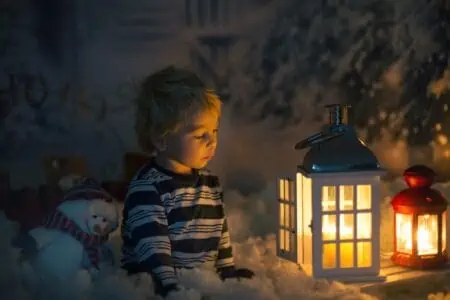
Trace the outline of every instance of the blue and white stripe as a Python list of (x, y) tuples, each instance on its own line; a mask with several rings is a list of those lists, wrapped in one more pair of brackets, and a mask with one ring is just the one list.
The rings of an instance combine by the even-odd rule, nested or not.
[(125, 269), (130, 268), (144, 272), (149, 272), (165, 286), (177, 282), (175, 268), (193, 268), (208, 262), (215, 262), (216, 268), (225, 267), (234, 265), (230, 239), (225, 215), (221, 189), (217, 177), (211, 175), (207, 172), (199, 172), (192, 180), (188, 180), (167, 174), (157, 166), (149, 165), (141, 170), (130, 184), (124, 207), (122, 231), (123, 246), (122, 251), (122, 264)]

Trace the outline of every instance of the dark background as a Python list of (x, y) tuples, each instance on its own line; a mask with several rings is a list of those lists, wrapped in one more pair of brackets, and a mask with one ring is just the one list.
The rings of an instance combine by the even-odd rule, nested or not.
[[(133, 119), (133, 94), (135, 85), (142, 76), (170, 63), (187, 66), (197, 71), (221, 93), (227, 108), (226, 120), (235, 127), (250, 126), (256, 135), (283, 137), (279, 133), (297, 131), (296, 139), (291, 133), (285, 141), (291, 145), (317, 131), (326, 113), (322, 105), (335, 102), (351, 103), (353, 107), (353, 120), (365, 141), (376, 149), (380, 157), (392, 151), (391, 147), (401, 142), (404, 165), (398, 166), (390, 159), (382, 160), (392, 174), (400, 174), (403, 167), (415, 163), (425, 163), (434, 167), (445, 180), (450, 174), (449, 162), (450, 149), (446, 143), (449, 127), (450, 76), (449, 71), (450, 32), (449, 21), (449, 1), (392, 1), (382, 0), (338, 1), (260, 0), (234, 1), (212, 0), (136, 1), (2, 0), (0, 6), (1, 35), (0, 40), (1, 63), (0, 68), (0, 148), (2, 168), (10, 171), (17, 185), (32, 184), (43, 180), (42, 161), (47, 155), (86, 156), (91, 174), (102, 179), (120, 177), (122, 156), (126, 151), (138, 151), (132, 127)], [(277, 143), (272, 138), (270, 151), (263, 155), (277, 156)], [(300, 162), (301, 155), (293, 152), (291, 161)], [(248, 152), (258, 154), (259, 149), (246, 145)], [(270, 176), (285, 170), (271, 167)], [(255, 163), (249, 166), (251, 170), (266, 167)], [(235, 140), (227, 135), (223, 142), (229, 144)]]

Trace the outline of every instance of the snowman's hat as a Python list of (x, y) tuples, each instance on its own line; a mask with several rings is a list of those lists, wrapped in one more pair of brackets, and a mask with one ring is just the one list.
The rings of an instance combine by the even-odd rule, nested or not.
[(92, 178), (82, 177), (67, 191), (62, 201), (80, 200), (81, 199), (85, 200), (102, 199), (107, 202), (114, 203), (114, 198), (106, 190), (102, 188), (101, 184)]

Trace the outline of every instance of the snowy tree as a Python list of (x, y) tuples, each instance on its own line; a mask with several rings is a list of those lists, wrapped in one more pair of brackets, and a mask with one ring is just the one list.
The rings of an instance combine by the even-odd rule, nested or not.
[[(307, 120), (312, 116), (303, 113), (306, 103), (318, 108), (313, 119), (323, 114), (322, 105), (326, 102), (344, 102), (353, 104), (355, 122), (358, 126), (368, 128), (367, 138), (369, 142), (379, 137), (381, 127), (390, 125), (393, 136), (408, 135), (408, 141), (412, 144), (428, 143), (432, 138), (432, 127), (443, 120), (442, 108), (449, 96), (441, 95), (438, 102), (429, 87), (432, 82), (442, 77), (447, 66), (450, 48), (448, 33), (449, 12), (440, 1), (397, 1), (381, 0), (349, 1), (292, 1), (275, 14), (282, 17), (272, 18), (269, 29), (260, 35), (260, 39), (254, 39), (245, 57), (242, 77), (235, 77), (248, 82), (243, 91), (251, 91), (236, 95), (233, 104), (237, 114), (248, 113), (255, 121), (273, 117), (281, 127)], [(410, 129), (414, 134), (409, 135), (404, 129)], [(392, 127), (392, 120), (400, 121)]]
[[(113, 104), (107, 96), (88, 91), (80, 85), (78, 70), (79, 64), (78, 60), (79, 52), (76, 48), (82, 48), (82, 44), (76, 44), (80, 39), (74, 37), (83, 37), (83, 26), (74, 26), (73, 3), (69, 1), (45, 1), (22, 0), (18, 1), (3, 1), (0, 7), (0, 19), (2, 26), (0, 41), (2, 54), (0, 58), (0, 98), (1, 108), (0, 131), (0, 161), (2, 168), (10, 169), (14, 162), (32, 160), (37, 170), (44, 155), (97, 155), (106, 160), (115, 161), (116, 157), (112, 158), (97, 154), (113, 147), (122, 153), (124, 146), (120, 137), (110, 119), (131, 107), (130, 93), (133, 88), (128, 82), (117, 88), (113, 96), (117, 101)], [(95, 168), (102, 169), (102, 176), (106, 176), (107, 168), (114, 168), (104, 161)], [(96, 24), (88, 24), (94, 29)], [(107, 151), (110, 156), (114, 151)]]

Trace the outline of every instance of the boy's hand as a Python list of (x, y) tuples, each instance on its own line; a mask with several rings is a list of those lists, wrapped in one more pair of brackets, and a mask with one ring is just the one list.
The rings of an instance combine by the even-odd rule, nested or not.
[(218, 269), (218, 272), (221, 279), (223, 281), (227, 279), (235, 278), (239, 280), (240, 279), (242, 278), (249, 279), (253, 278), (255, 274), (254, 272), (246, 268), (225, 267), (225, 268)]

